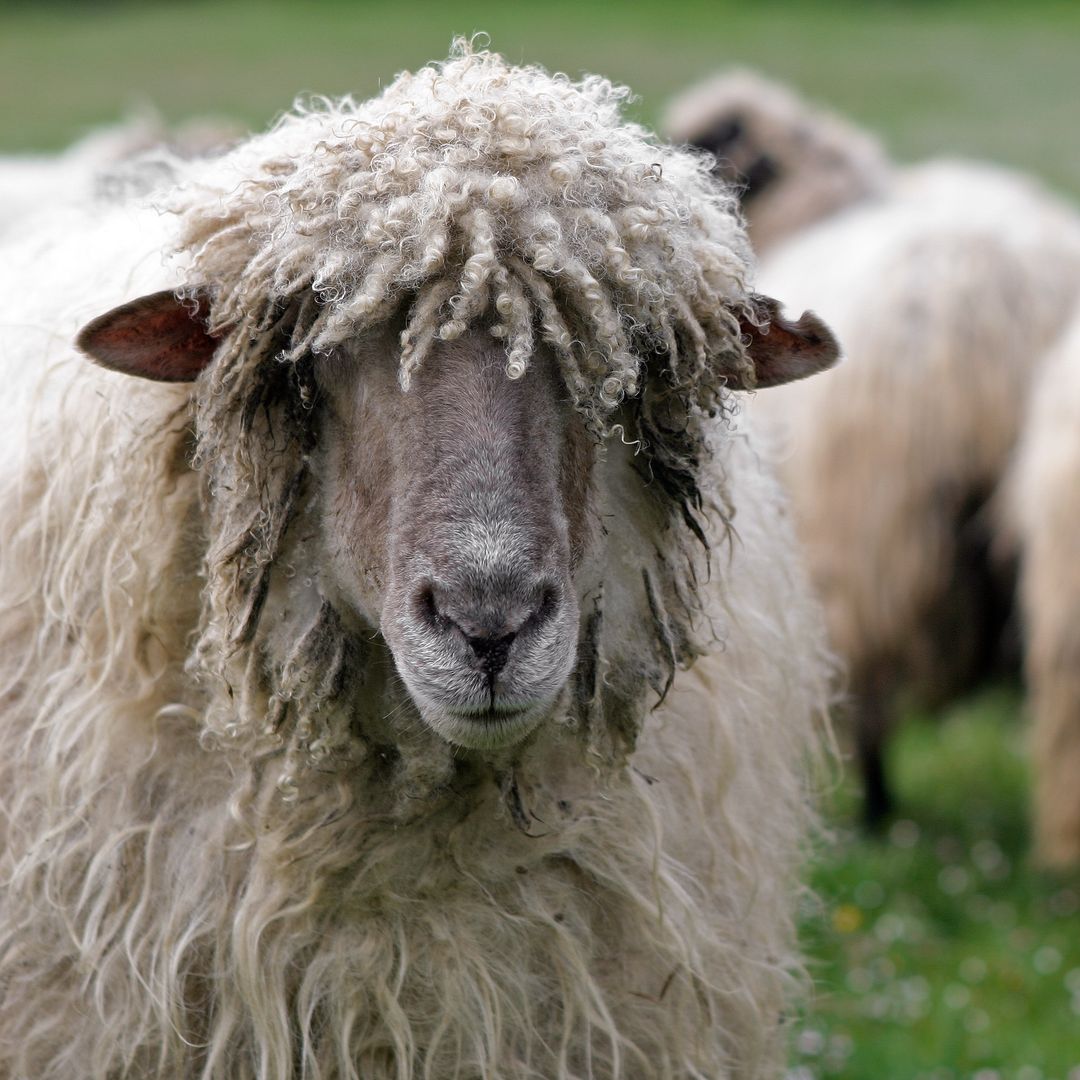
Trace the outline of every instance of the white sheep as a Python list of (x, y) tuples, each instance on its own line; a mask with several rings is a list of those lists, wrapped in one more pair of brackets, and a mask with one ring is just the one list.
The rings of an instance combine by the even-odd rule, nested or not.
[(733, 415), (731, 391), (809, 374), (835, 360), (835, 343), (812, 315), (792, 325), (747, 290), (749, 251), (728, 197), (693, 156), (664, 146), (618, 115), (626, 92), (594, 76), (577, 83), (461, 46), (450, 60), (400, 77), (372, 102), (326, 101), (297, 110), (217, 163), (190, 165), (166, 201), (174, 217), (123, 205), (38, 233), (0, 258), (5, 303), (0, 546), (0, 1077), (55, 1078), (659, 1078), (775, 1076), (785, 1049), (783, 1020), (801, 976), (792, 918), (828, 664), (817, 612), (798, 570), (779, 492)]
[(988, 166), (944, 162), (905, 170), (889, 197), (866, 203), (810, 228), (771, 254), (761, 266), (761, 285), (796, 304), (810, 304), (833, 326), (848, 359), (829, 377), (761, 396), (753, 411), (782, 444), (781, 472), (792, 493), (797, 530), (806, 548), (812, 579), (824, 601), (831, 642), (849, 666), (855, 737), (867, 785), (867, 816), (877, 822), (890, 807), (882, 756), (897, 693), (905, 687), (933, 706), (948, 699), (992, 667), (1011, 602), (1013, 572), (989, 506), (1017, 438), (1025, 396), (1039, 363), (1069, 317), (1080, 272), (1080, 220), (1033, 181)]
[(60, 153), (0, 155), (0, 236), (36, 228), (37, 215), (54, 213), (61, 207), (77, 204), (95, 195), (119, 194), (132, 187), (145, 187), (169, 172), (169, 157), (192, 158), (218, 153), (239, 139), (243, 132), (233, 122), (212, 118), (193, 119), (170, 130), (154, 111), (144, 110), (118, 123), (93, 130)]
[(1080, 311), (1068, 331), (1042, 367), (1026, 415), (1018, 451), (1005, 488), (1007, 509), (1021, 544), (1021, 591), (1025, 628), (1025, 664), (1034, 715), (1033, 739), (1036, 855), (1046, 864), (1060, 866), (1080, 863), (1080, 564), (1076, 558), (1080, 529)]
[(787, 87), (750, 70), (733, 70), (702, 81), (670, 102), (660, 128), (672, 141), (689, 144), (714, 155), (717, 174), (740, 187), (740, 201), (755, 250), (764, 254), (796, 233), (853, 205), (885, 195), (891, 187), (896, 171), (876, 138), (837, 115), (804, 100)]
[(985, 165), (944, 161), (903, 168), (891, 165), (873, 137), (759, 75), (736, 71), (703, 83), (672, 104), (665, 124), (670, 135), (715, 153), (717, 172), (742, 184), (741, 203), (755, 247), (765, 253), (762, 280), (816, 305), (838, 330), (849, 361), (820, 387), (796, 388), (762, 402), (762, 416), (786, 444), (784, 477), (793, 488), (800, 530), (809, 547), (812, 576), (826, 597), (832, 640), (850, 666), (855, 739), (866, 784), (866, 818), (878, 823), (891, 805), (882, 758), (896, 692), (904, 685), (932, 708), (974, 681), (991, 665), (1012, 606), (1012, 543), (986, 505), (1007, 463), (1035, 364), (1067, 318), (1080, 234), (1077, 216), (1027, 178)]

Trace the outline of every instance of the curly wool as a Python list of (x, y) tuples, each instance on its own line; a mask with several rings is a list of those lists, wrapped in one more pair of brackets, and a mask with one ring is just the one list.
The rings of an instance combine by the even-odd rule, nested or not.
[(523, 376), (533, 349), (534, 326), (559, 357), (574, 400), (599, 422), (640, 387), (642, 358), (663, 352), (676, 384), (707, 393), (723, 384), (722, 376), (753, 378), (739, 339), (737, 312), (744, 309), (749, 253), (728, 193), (713, 182), (699, 158), (660, 143), (644, 129), (619, 117), (629, 91), (593, 75), (578, 83), (533, 67), (509, 67), (501, 57), (460, 44), (451, 60), (402, 75), (372, 102), (318, 100), (285, 116), (269, 134), (249, 141), (182, 196), (183, 244), (194, 256), (192, 287), (207, 286), (214, 292), (213, 324), (235, 342), (218, 368), (225, 386), (252, 333), (268, 328), (293, 301), (298, 301), (287, 357), (331, 349), (403, 312), (401, 380), (405, 388), (437, 336), (449, 341), (482, 321), (507, 342), (507, 374)]

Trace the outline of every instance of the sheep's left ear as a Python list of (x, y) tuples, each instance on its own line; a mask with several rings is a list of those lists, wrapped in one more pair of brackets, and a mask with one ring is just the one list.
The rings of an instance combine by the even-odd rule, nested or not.
[(115, 371), (157, 381), (182, 382), (193, 381), (212, 359), (219, 340), (206, 329), (210, 308), (209, 297), (201, 292), (181, 300), (171, 291), (163, 291), (137, 299), (103, 314), (85, 326), (76, 337), (76, 346), (98, 364)]
[(837, 361), (840, 355), (838, 342), (826, 324), (813, 313), (807, 311), (794, 323), (780, 316), (780, 303), (771, 297), (755, 294), (749, 298), (755, 313), (754, 319), (742, 314), (739, 320), (748, 358), (753, 362), (755, 375), (753, 385), (734, 386), (738, 389), (761, 389), (801, 379), (827, 369)]

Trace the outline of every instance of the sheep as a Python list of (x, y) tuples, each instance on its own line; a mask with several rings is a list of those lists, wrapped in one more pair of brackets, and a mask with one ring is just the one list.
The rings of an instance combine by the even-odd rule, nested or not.
[(1080, 580), (1075, 559), (1079, 517), (1076, 506), (1080, 463), (1080, 309), (1066, 334), (1042, 367), (1028, 406), (1017, 453), (1005, 484), (1004, 509), (1010, 525), (1015, 528), (1021, 551), (1021, 598), (1025, 627), (1025, 665), (1034, 716), (1033, 747), (1036, 857), (1046, 865), (1063, 867), (1080, 862), (1080, 630)]
[(156, 113), (144, 110), (119, 123), (95, 129), (58, 154), (0, 155), (0, 236), (36, 227), (37, 214), (55, 212), (57, 208), (85, 200), (89, 195), (122, 195), (127, 188), (148, 188), (169, 174), (169, 159), (198, 157), (218, 153), (238, 139), (243, 132), (232, 122), (214, 118), (192, 119), (170, 131)]
[(841, 117), (801, 99), (787, 87), (749, 70), (736, 70), (715, 76), (689, 89), (670, 103), (660, 127), (674, 142), (690, 144), (713, 155), (718, 175), (741, 186), (741, 203), (755, 250), (763, 255), (803, 229), (859, 203), (879, 199), (889, 192), (897, 172), (876, 138)]
[(991, 507), (1018, 435), (1026, 391), (1042, 358), (1069, 318), (1080, 270), (1080, 223), (1072, 210), (1023, 177), (987, 166), (943, 162), (906, 170), (888, 199), (866, 203), (807, 230), (770, 255), (761, 266), (761, 287), (816, 309), (836, 330), (848, 360), (826, 379), (783, 389), (754, 402), (755, 415), (779, 443), (781, 473), (791, 492), (796, 522), (814, 583), (825, 605), (831, 643), (847, 664), (855, 749), (865, 782), (865, 816), (871, 826), (882, 822), (892, 806), (882, 758), (898, 695), (903, 689), (930, 707), (939, 706), (1000, 664), (1000, 646), (1011, 616), (1015, 566)]
[[(824, 594), (833, 644), (848, 663), (856, 751), (864, 782), (866, 823), (877, 827), (892, 808), (882, 760), (896, 695), (903, 686), (927, 707), (938, 707), (990, 670), (1011, 618), (1015, 554), (1008, 532), (988, 507), (1017, 435), (1026, 387), (1041, 353), (1058, 334), (1067, 316), (1080, 230), (1075, 214), (1027, 178), (991, 166), (945, 161), (901, 168), (891, 165), (875, 139), (760, 76), (739, 71), (703, 84), (672, 104), (665, 126), (671, 136), (715, 153), (719, 174), (743, 182), (742, 205), (755, 246), (765, 254), (761, 279), (809, 299), (837, 328), (850, 360), (817, 391), (812, 385), (762, 399), (761, 419), (785, 448), (784, 479), (791, 488), (816, 587)], [(827, 394), (832, 407), (815, 417)]]
[[(836, 360), (836, 342), (813, 314), (788, 322), (774, 301), (749, 292), (750, 252), (731, 199), (698, 160), (620, 118), (627, 91), (595, 76), (576, 82), (459, 43), (449, 59), (400, 76), (376, 99), (309, 101), (217, 161), (193, 163), (146, 208), (118, 205), (6, 251), (5, 377), (0, 574), (0, 831), (0, 1076), (46, 1078), (654, 1078), (775, 1076), (784, 1052), (783, 1019), (802, 980), (792, 917), (830, 668), (820, 615), (798, 566), (782, 498), (736, 406), (735, 392), (812, 374)], [(48, 295), (19, 288), (29, 265)]]

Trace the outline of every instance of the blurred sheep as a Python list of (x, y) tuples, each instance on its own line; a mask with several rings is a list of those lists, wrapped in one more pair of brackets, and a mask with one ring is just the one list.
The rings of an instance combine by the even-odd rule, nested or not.
[(763, 251), (762, 286), (821, 313), (836, 330), (847, 360), (826, 379), (789, 387), (754, 402), (753, 410), (777, 438), (812, 576), (825, 602), (832, 642), (848, 663), (853, 735), (866, 789), (865, 815), (870, 824), (881, 822), (891, 804), (882, 756), (899, 695), (905, 691), (923, 706), (938, 707), (985, 676), (999, 659), (1012, 614), (1015, 572), (1014, 553), (988, 507), (1017, 438), (1026, 393), (1041, 359), (1068, 319), (1080, 263), (1080, 218), (1031, 179), (1001, 168), (955, 160), (892, 168), (873, 138), (761, 77), (741, 72), (705, 83), (671, 106), (667, 133), (715, 152), (719, 174), (743, 184), (742, 206), (754, 241)]
[(1017, 438), (1025, 394), (1042, 357), (1068, 319), (1080, 266), (1080, 224), (1070, 210), (1023, 177), (981, 166), (941, 163), (907, 171), (889, 199), (854, 210), (807, 231), (767, 259), (760, 270), (764, 286), (820, 311), (836, 329), (848, 359), (830, 377), (759, 398), (752, 411), (775, 432), (812, 576), (824, 601), (832, 642), (848, 663), (857, 751), (867, 786), (867, 817), (878, 822), (890, 808), (882, 755), (897, 695), (905, 687), (925, 704), (936, 707), (985, 676), (998, 658), (1013, 595), (1013, 567), (994, 538), (993, 516), (986, 511)]
[(1043, 367), (1029, 405), (1015, 465), (1006, 488), (1010, 515), (1019, 535), (1021, 547), (1021, 593), (1025, 630), (1025, 664), (1034, 715), (1033, 739), (1036, 853), (1041, 862), (1058, 867), (1080, 863), (1080, 310), (1067, 333)]
[(124, 191), (145, 190), (161, 181), (169, 173), (169, 160), (185, 160), (220, 153), (242, 136), (242, 129), (232, 121), (216, 118), (194, 118), (170, 129), (155, 111), (144, 108), (120, 123), (94, 129), (64, 151), (54, 154), (0, 155), (0, 234), (34, 227), (36, 215), (55, 213), (58, 208), (78, 203), (94, 195), (121, 195)]
[(709, 78), (674, 100), (667, 109), (661, 128), (673, 142), (690, 144), (715, 156), (715, 173), (741, 190), (740, 201), (754, 248), (761, 255), (804, 228), (858, 202), (883, 195), (892, 185), (894, 170), (877, 140), (841, 117), (804, 101), (788, 88), (751, 71), (739, 70)]

